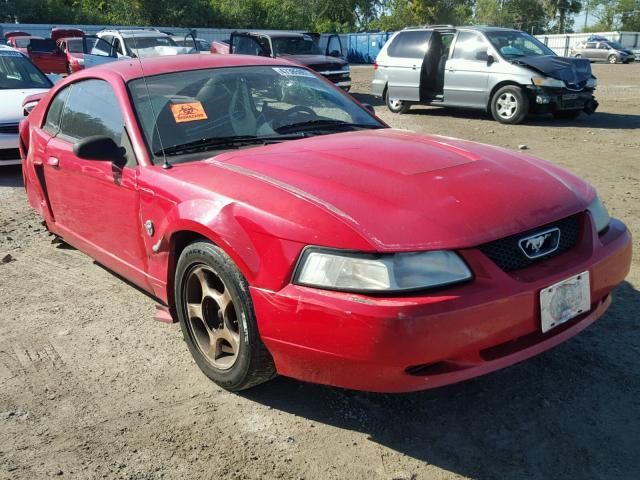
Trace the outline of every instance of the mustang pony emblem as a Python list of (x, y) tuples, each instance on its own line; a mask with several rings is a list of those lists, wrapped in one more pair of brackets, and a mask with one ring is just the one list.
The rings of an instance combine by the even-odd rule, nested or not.
[(560, 230), (557, 228), (552, 228), (521, 239), (519, 240), (518, 244), (523, 253), (530, 259), (534, 259), (548, 254), (553, 252), (558, 249), (560, 238)]
[(525, 248), (530, 249), (537, 253), (543, 245), (546, 239), (551, 236), (551, 233), (546, 233), (548, 234), (541, 235), (527, 239), (525, 244)]

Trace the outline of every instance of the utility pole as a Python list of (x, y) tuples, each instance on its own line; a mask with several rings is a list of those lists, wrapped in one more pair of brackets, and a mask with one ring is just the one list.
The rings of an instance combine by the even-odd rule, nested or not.
[(586, 31), (588, 22), (589, 8), (589, 0), (586, 0), (585, 3), (585, 17), (584, 21), (583, 32)]

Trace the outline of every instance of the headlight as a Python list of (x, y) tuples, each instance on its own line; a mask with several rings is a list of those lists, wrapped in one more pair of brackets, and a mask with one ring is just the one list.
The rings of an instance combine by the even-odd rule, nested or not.
[(588, 80), (587, 81), (586, 86), (589, 88), (596, 88), (597, 86), (597, 79), (594, 77), (592, 77)]
[(472, 274), (464, 262), (456, 253), (449, 251), (439, 251), (387, 254), (376, 254), (356, 253), (311, 247), (304, 251), (294, 275), (294, 283), (302, 285), (334, 290), (364, 292), (396, 292), (417, 290), (465, 281), (472, 278)]
[(601, 233), (608, 226), (610, 221), (610, 217), (608, 212), (606, 208), (598, 196), (597, 195), (588, 208), (591, 215), (593, 222), (598, 233)]
[(565, 83), (561, 80), (555, 79), (548, 77), (542, 77), (534, 76), (531, 80), (534, 85), (543, 87), (560, 88), (565, 88)]

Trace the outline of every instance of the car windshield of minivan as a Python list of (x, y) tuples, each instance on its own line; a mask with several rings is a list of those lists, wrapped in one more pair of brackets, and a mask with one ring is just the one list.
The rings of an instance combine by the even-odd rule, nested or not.
[(52, 82), (27, 59), (21, 54), (17, 52), (7, 51), (0, 51), (0, 89), (24, 89), (39, 88), (46, 89), (52, 86)]
[(305, 69), (291, 66), (247, 66), (208, 69), (170, 73), (132, 80), (127, 85), (148, 146), (157, 164), (166, 159), (172, 163), (196, 160), (210, 157), (212, 151), (248, 147), (304, 138), (308, 136), (385, 127), (376, 118), (346, 95)]
[(522, 57), (550, 55), (555, 55), (555, 53), (534, 37), (524, 32), (510, 31), (494, 31), (485, 33), (487, 37), (495, 49), (499, 51), (502, 56), (507, 59)]
[(318, 46), (313, 41), (311, 38), (297, 37), (283, 37), (279, 38), (273, 38), (272, 41), (273, 49), (276, 56), (285, 55), (321, 55), (322, 53)]

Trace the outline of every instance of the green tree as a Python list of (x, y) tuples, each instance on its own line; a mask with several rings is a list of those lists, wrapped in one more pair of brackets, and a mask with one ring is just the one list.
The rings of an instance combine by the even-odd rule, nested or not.
[(476, 6), (474, 18), (475, 23), (513, 28), (524, 30), (534, 34), (544, 32), (547, 28), (549, 19), (542, 2), (527, 0), (504, 0), (500, 1), (492, 0), (478, 0)]

